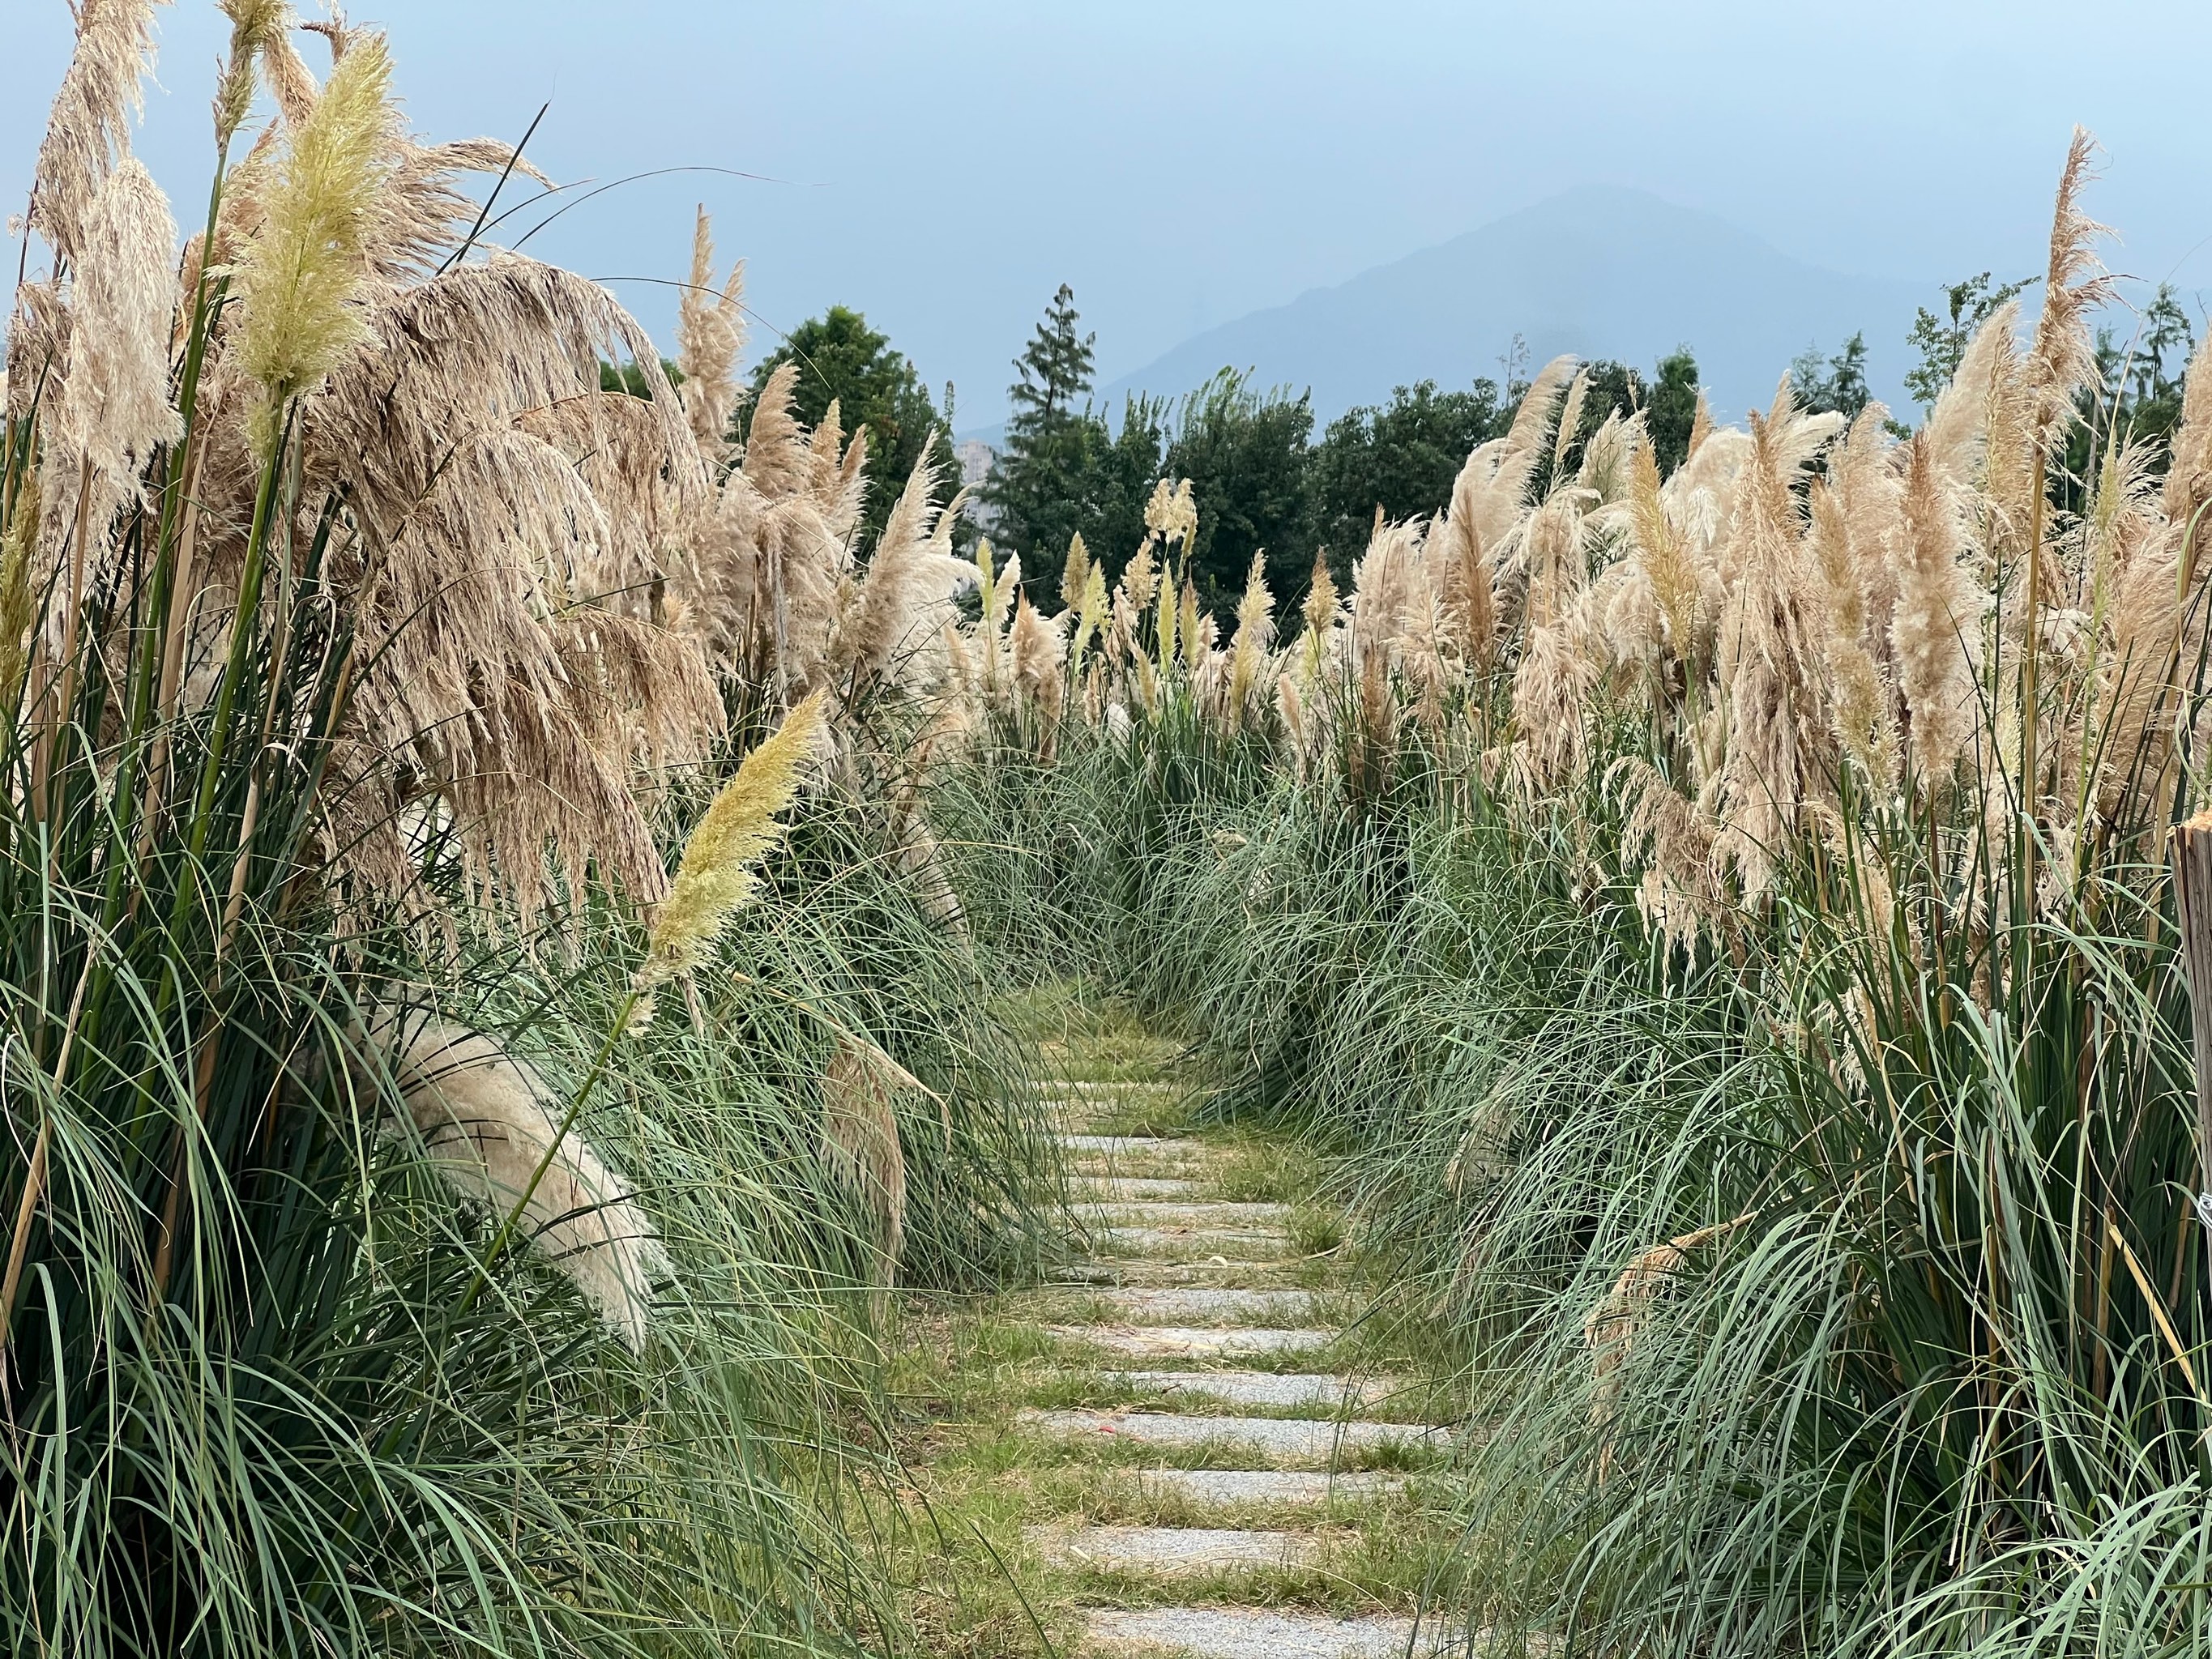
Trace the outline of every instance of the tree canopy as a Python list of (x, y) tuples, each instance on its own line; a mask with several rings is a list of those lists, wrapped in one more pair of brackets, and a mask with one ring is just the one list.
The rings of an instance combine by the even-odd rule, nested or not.
[(1297, 590), (1310, 571), (1314, 546), (1310, 438), (1313, 425), (1310, 394), (1253, 388), (1245, 374), (1227, 369), (1184, 399), (1166, 458), (1166, 476), (1190, 480), (1201, 512), (1187, 566), (1204, 605), (1217, 611), (1233, 611), (1255, 553), (1265, 553), (1269, 584), (1279, 592)]
[(1512, 405), (1492, 379), (1479, 378), (1466, 390), (1440, 391), (1433, 380), (1396, 388), (1385, 405), (1353, 407), (1330, 422), (1312, 458), (1317, 541), (1329, 549), (1333, 562), (1345, 566), (1364, 547), (1377, 507), (1389, 520), (1435, 512), (1448, 502), (1454, 482), (1471, 450), (1510, 427)]
[[(1316, 437), (1310, 393), (1285, 387), (1261, 388), (1231, 368), (1173, 404), (1142, 395), (1127, 399), (1116, 422), (1091, 404), (1096, 336), (1082, 331), (1072, 290), (1062, 284), (1016, 362), (1006, 439), (983, 492), (994, 543), (1022, 556), (1026, 585), (1042, 599), (1052, 593), (1075, 533), (1111, 580), (1143, 538), (1143, 507), (1157, 479), (1191, 479), (1200, 516), (1188, 568), (1206, 604), (1221, 612), (1233, 610), (1255, 553), (1264, 553), (1267, 578), (1279, 601), (1294, 604), (1304, 592), (1316, 552), (1324, 549), (1341, 580), (1364, 549), (1378, 508), (1388, 520), (1433, 516), (1448, 507), (1455, 478), (1473, 448), (1508, 431), (1524, 384), (1484, 378), (1449, 391), (1429, 380), (1395, 388), (1386, 403), (1346, 410)], [(1685, 347), (1661, 360), (1654, 380), (1617, 362), (1589, 364), (1578, 434), (1585, 441), (1612, 412), (1644, 413), (1664, 469), (1680, 463), (1694, 420), (1698, 384), (1696, 361)]]
[(1906, 340), (1920, 361), (1904, 375), (1906, 390), (1923, 409), (1932, 405), (1955, 372), (1974, 331), (1998, 308), (2026, 290), (2039, 278), (2030, 277), (1992, 287), (1992, 274), (1987, 270), (1942, 289), (1948, 308), (1943, 314), (1919, 307)]
[(1661, 471), (1666, 474), (1680, 465), (1686, 457), (1694, 425), (1700, 384), (1698, 367), (1688, 345), (1682, 345), (1659, 361), (1647, 404), (1647, 430)]
[(1838, 354), (1823, 360), (1817, 344), (1809, 344), (1791, 364), (1789, 376), (1793, 395), (1799, 405), (1814, 412), (1835, 412), (1854, 419), (1872, 398), (1866, 375), (1867, 350), (1863, 331), (1852, 334)]
[(1045, 317), (1014, 364), (1018, 377), (1007, 392), (1011, 410), (1005, 444), (981, 496), (994, 514), (994, 539), (1021, 556), (1032, 578), (1057, 565), (1071, 537), (1091, 521), (1097, 498), (1105, 485), (1100, 469), (1111, 474), (1127, 454), (1119, 452), (1090, 406), (1095, 335), (1079, 335), (1073, 289), (1063, 283), (1048, 304)]
[(871, 550), (933, 428), (939, 435), (932, 454), (939, 475), (939, 500), (947, 499), (957, 488), (960, 475), (943, 416), (908, 360), (854, 309), (833, 305), (824, 314), (803, 323), (752, 370), (751, 393), (738, 416), (741, 432), (749, 432), (755, 400), (772, 372), (787, 362), (797, 364), (793, 407), (808, 426), (819, 424), (834, 399), (848, 434), (860, 427), (867, 431), (869, 487), (860, 532), (862, 550)]

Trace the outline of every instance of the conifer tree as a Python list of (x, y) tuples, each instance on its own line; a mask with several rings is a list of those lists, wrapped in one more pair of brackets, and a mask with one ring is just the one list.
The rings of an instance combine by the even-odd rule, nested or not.
[(1015, 364), (1018, 379), (1009, 387), (1010, 414), (1006, 440), (983, 495), (994, 514), (994, 538), (1024, 558), (1024, 568), (1039, 572), (1057, 568), (1071, 535), (1083, 527), (1081, 507), (1093, 451), (1103, 437), (1103, 424), (1091, 417), (1087, 404), (1092, 384), (1095, 334), (1080, 334), (1072, 289), (1063, 283), (1048, 307), (1046, 315)]

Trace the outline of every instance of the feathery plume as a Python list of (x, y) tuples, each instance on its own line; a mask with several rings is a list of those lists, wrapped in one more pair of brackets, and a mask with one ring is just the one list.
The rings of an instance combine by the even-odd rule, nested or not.
[(2057, 194), (2044, 289), (2044, 299), (2029, 356), (2032, 437), (2039, 447), (2048, 449), (2051, 428), (2071, 416), (2075, 392), (2097, 375), (2096, 356), (2087, 315), (2109, 298), (2112, 283), (2094, 253), (2093, 244), (2109, 229), (2086, 216), (2078, 204), (2098, 146), (2086, 129), (2075, 126)]
[(1157, 660), (1159, 672), (1164, 675), (1172, 666), (1176, 654), (1176, 626), (1179, 615), (1179, 593), (1172, 580), (1163, 579), (1158, 586), (1154, 616)]
[(1865, 644), (1866, 605), (1855, 559), (1847, 513), (1840, 494), (1826, 479), (1814, 482), (1808, 496), (1811, 519), (1808, 539), (1812, 567), (1820, 580), (1825, 618), (1824, 653), (1830, 682), (1832, 721), (1839, 744), (1878, 788), (1887, 789), (1893, 781), (1894, 738), (1888, 718), (1888, 700), (1879, 667)]
[[(2163, 505), (2166, 520), (2187, 533), (2200, 511), (2212, 500), (2212, 333), (2197, 347), (2185, 374), (2181, 416), (2171, 442), (2171, 459), (2164, 490)], [(2203, 527), (2198, 524), (2190, 553), (2203, 538)]]
[(1072, 535), (1064, 563), (1060, 585), (1061, 603), (1064, 608), (1073, 610), (1081, 604), (1091, 568), (1091, 563), (1085, 542), (1079, 531)]
[(714, 288), (714, 247), (709, 218), (702, 204), (697, 210), (690, 279), (679, 296), (678, 327), (678, 366), (684, 378), (678, 392), (700, 450), (711, 460), (720, 459), (728, 446), (731, 419), (738, 398), (734, 370), (744, 341), (742, 301), (744, 263), (738, 261), (720, 291)]
[(1241, 726), (1245, 720), (1262, 665), (1266, 662), (1272, 641), (1273, 599), (1265, 580), (1263, 554), (1255, 552), (1249, 571), (1247, 586), (1238, 608), (1238, 623), (1231, 668), (1228, 712), (1231, 725)]
[(169, 343), (175, 302), (176, 229), (167, 199), (136, 157), (125, 157), (95, 192), (85, 212), (72, 297), (75, 313), (67, 367), (58, 388), (53, 431), (59, 446), (70, 457), (87, 462), (101, 482), (107, 503), (139, 495), (141, 472), (155, 447), (179, 435), (179, 418), (169, 400)]
[(1734, 514), (1737, 573), (1717, 653), (1729, 726), (1722, 787), (1724, 846), (1735, 860), (1747, 897), (1765, 894), (1789, 838), (1799, 828), (1802, 802), (1823, 771), (1818, 754), (1829, 729), (1817, 666), (1815, 631), (1808, 617), (1796, 490), (1802, 466), (1838, 421), (1796, 410), (1785, 380), (1767, 416), (1751, 416), (1752, 458), (1739, 477)]
[(1585, 762), (1585, 706), (1597, 678), (1597, 665), (1577, 646), (1566, 625), (1537, 624), (1528, 629), (1514, 678), (1511, 703), (1514, 719), (1526, 748), (1528, 764), (1539, 781), (1554, 787), (1580, 776)]
[(1463, 664), (1486, 669), (1496, 649), (1498, 621), (1495, 566), (1482, 522), (1482, 499), (1495, 477), (1487, 457), (1480, 459), (1471, 455), (1455, 477), (1449, 506), (1429, 542), (1428, 558), (1442, 570), (1437, 586), (1445, 630), (1456, 646)]
[[(1594, 1309), (1585, 1322), (1583, 1334), (1593, 1352), (1593, 1367), (1597, 1386), (1593, 1405), (1593, 1424), (1601, 1428), (1609, 1420), (1618, 1402), (1621, 1383), (1618, 1373), (1649, 1316), (1650, 1307), (1687, 1258), (1689, 1252), (1737, 1230), (1753, 1218), (1748, 1212), (1732, 1220), (1681, 1235), (1638, 1255), (1621, 1273), (1609, 1293)], [(1602, 1461), (1609, 1464), (1612, 1451), (1608, 1444)]]
[(951, 553), (950, 538), (961, 506), (959, 498), (939, 513), (930, 503), (938, 474), (929, 458), (937, 437), (933, 428), (878, 540), (855, 603), (842, 623), (835, 653), (848, 673), (848, 697), (857, 699), (871, 688), (897, 678), (897, 671), (921, 640), (933, 638), (947, 621), (952, 594), (976, 579), (977, 568)]
[(1609, 410), (1586, 447), (1577, 476), (1577, 486), (1590, 493), (1595, 506), (1609, 505), (1625, 499), (1630, 490), (1635, 453), (1649, 447), (1645, 440), (1644, 415), (1639, 411), (1624, 418), (1618, 409)]
[(1718, 831), (1710, 817), (1640, 757), (1626, 756), (1613, 763), (1605, 781), (1623, 807), (1621, 843), (1624, 857), (1645, 862), (1635, 899), (1646, 926), (1675, 948), (1693, 952), (1701, 933), (1720, 939), (1726, 925), (1727, 908), (1715, 884), (1713, 854)]
[(1901, 532), (1893, 550), (1897, 596), (1891, 631), (1899, 688), (1911, 723), (1910, 737), (1923, 787), (1932, 792), (1946, 782), (1973, 732), (1981, 625), (1988, 599), (1962, 562), (1963, 541), (1958, 507), (1939, 470), (1930, 429), (1926, 427), (1907, 444)]
[(64, 259), (75, 264), (80, 249), (80, 230), (88, 207), (113, 164), (130, 154), (129, 126), (131, 115), (142, 107), (141, 81), (151, 69), (154, 15), (158, 0), (81, 0), (73, 57), (55, 99), (35, 165), (28, 224)]
[(1069, 655), (1070, 661), (1079, 670), (1086, 647), (1101, 625), (1108, 612), (1108, 594), (1102, 566), (1093, 562), (1087, 567), (1079, 596), (1076, 628)]
[(1577, 441), (1589, 382), (1589, 370), (1585, 367), (1576, 373), (1567, 392), (1554, 437), (1552, 456), (1553, 488), (1557, 489), (1566, 481), (1565, 466), (1570, 448)]
[(1297, 652), (1299, 669), (1310, 688), (1318, 679), (1330, 647), (1329, 642), (1340, 620), (1341, 606), (1324, 550), (1316, 553), (1307, 595), (1301, 610), (1304, 625)]
[(1148, 538), (1126, 564), (1117, 585), (1118, 591), (1125, 596), (1133, 612), (1139, 615), (1152, 605), (1159, 577), (1159, 571), (1152, 553), (1153, 541)]
[(647, 958), (635, 977), (642, 992), (696, 967), (734, 912), (750, 901), (758, 884), (753, 866), (780, 841), (785, 828), (778, 817), (797, 795), (803, 774), (823, 738), (826, 720), (823, 696), (817, 691), (791, 709), (776, 730), (749, 753), (687, 840), (675, 878), (652, 924)]
[(1012, 685), (1036, 710), (1048, 735), (1057, 725), (1064, 705), (1065, 682), (1060, 671), (1064, 642), (1060, 628), (1064, 617), (1046, 619), (1023, 595), (1018, 596), (1009, 635), (1009, 659)]
[(391, 63), (382, 36), (370, 33), (352, 40), (306, 121), (296, 131), (265, 196), (265, 222), (240, 259), (240, 282), (243, 313), (236, 348), (241, 367), (264, 391), (266, 401), (252, 428), (257, 449), (264, 456), (273, 448), (283, 406), (291, 398), (317, 386), (349, 348), (370, 337), (360, 302), (367, 274), (364, 253), (388, 167), (395, 119), (389, 101)]
[(436, 1170), (455, 1191), (503, 1216), (530, 1194), (521, 1210), (531, 1246), (561, 1272), (634, 1352), (642, 1350), (647, 1329), (652, 1281), (669, 1271), (666, 1255), (631, 1190), (578, 1132), (562, 1134), (541, 1079), (489, 1036), (441, 1021), (392, 1017), (383, 1025), (394, 1080)]
[(289, 0), (218, 0), (219, 9), (233, 25), (230, 48), (219, 76), (215, 102), (215, 127), (219, 147), (226, 147), (251, 114), (256, 68), (272, 40), (281, 42), (293, 19)]
[(998, 685), (1001, 650), (1015, 601), (1021, 591), (1022, 567), (1018, 554), (1009, 553), (994, 579), (988, 573), (995, 556), (988, 541), (979, 541), (976, 559), (981, 601), (976, 631), (976, 639), (984, 653), (985, 684)]
[(1697, 389), (1692, 427), (1686, 447), (1685, 462), (1694, 457), (1715, 429), (1710, 404), (1706, 391), (1701, 386)]
[(1992, 312), (1971, 337), (1950, 379), (1938, 396), (1922, 429), (1926, 434), (1930, 463), (1960, 483), (1970, 483), (1978, 473), (1994, 392), (2008, 379), (2014, 353), (2019, 304), (2009, 300)]
[(1180, 544), (1187, 549), (1196, 531), (1196, 513), (1190, 480), (1185, 479), (1175, 486), (1164, 477), (1157, 482), (1144, 513), (1147, 530), (1165, 546)]
[(1632, 457), (1629, 499), (1635, 556), (1643, 568), (1668, 629), (1668, 646), (1680, 662), (1691, 664), (1696, 648), (1700, 582), (1685, 540), (1668, 519), (1656, 453), (1649, 444), (1638, 446)]
[(1533, 457), (1543, 453), (1544, 438), (1553, 430), (1553, 420), (1570, 382), (1577, 377), (1578, 363), (1573, 356), (1564, 355), (1550, 361), (1536, 375), (1523, 395), (1504, 441), (1508, 454)]
[(1555, 491), (1528, 516), (1522, 528), (1522, 553), (1527, 580), (1525, 620), (1531, 626), (1557, 624), (1567, 615), (1588, 579), (1584, 514), (1573, 491)]

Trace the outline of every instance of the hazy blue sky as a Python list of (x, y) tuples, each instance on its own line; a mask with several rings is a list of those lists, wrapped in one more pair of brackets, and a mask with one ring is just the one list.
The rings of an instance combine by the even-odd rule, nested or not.
[[(1843, 270), (1928, 280), (2039, 266), (2050, 190), (2073, 121), (2090, 125), (2111, 153), (2091, 208), (2125, 234), (2114, 268), (2212, 291), (2212, 134), (2200, 83), (2212, 50), (2212, 7), (2110, 0), (2093, 10), (2039, 0), (1792, 6), (1778, 0), (1586, 0), (1581, 4), (1309, 3), (1309, 0), (861, 0), (768, 5), (744, 0), (364, 0), (354, 18), (389, 27), (411, 118), (428, 136), (519, 135), (543, 100), (553, 105), (532, 154), (562, 179), (696, 163), (773, 176), (776, 184), (695, 173), (637, 183), (583, 204), (531, 245), (595, 276), (680, 276), (694, 201), (708, 202), (724, 249), (748, 256), (757, 340), (836, 300), (862, 307), (933, 381), (957, 380), (963, 428), (997, 417), (1012, 358), (1057, 283), (1068, 280), (1097, 339), (1102, 380), (1145, 362), (1200, 328), (1344, 278), (1583, 180), (1634, 185), (1726, 216), (1796, 255)], [(222, 33), (209, 0), (183, 0), (165, 15), (163, 57), (142, 148), (188, 218), (204, 190), (206, 100)], [(64, 0), (0, 0), (0, 198), (18, 205), (70, 30)], [(673, 313), (670, 289), (620, 285), (656, 331)]]

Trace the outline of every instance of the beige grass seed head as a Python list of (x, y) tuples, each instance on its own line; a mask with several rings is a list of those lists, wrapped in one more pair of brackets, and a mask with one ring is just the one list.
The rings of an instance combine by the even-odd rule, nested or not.
[(755, 866), (785, 833), (780, 816), (793, 802), (826, 731), (825, 695), (817, 692), (793, 708), (774, 732), (750, 752), (690, 834), (672, 886), (651, 924), (647, 957), (635, 981), (643, 992), (696, 966), (733, 914), (750, 901), (759, 885)]
[(397, 126), (390, 100), (391, 62), (382, 35), (367, 33), (353, 39), (306, 121), (296, 130), (266, 195), (264, 228), (243, 253), (239, 276), (243, 315), (236, 347), (240, 366), (264, 391), (265, 401), (252, 428), (256, 447), (265, 456), (274, 447), (285, 404), (319, 385), (349, 349), (371, 337), (362, 301), (368, 275), (366, 255), (390, 167)]

